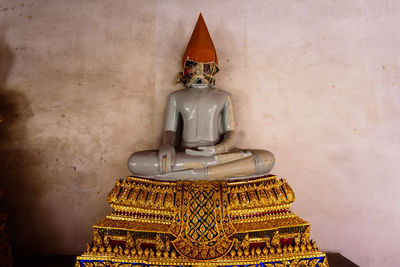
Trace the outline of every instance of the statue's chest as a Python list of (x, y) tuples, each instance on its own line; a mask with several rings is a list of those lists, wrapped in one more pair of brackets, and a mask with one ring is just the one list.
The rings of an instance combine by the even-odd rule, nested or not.
[(183, 118), (186, 119), (192, 119), (202, 117), (207, 117), (211, 119), (216, 116), (218, 116), (222, 109), (224, 104), (223, 98), (219, 95), (208, 92), (189, 92), (185, 95), (182, 95), (178, 100), (178, 105)]

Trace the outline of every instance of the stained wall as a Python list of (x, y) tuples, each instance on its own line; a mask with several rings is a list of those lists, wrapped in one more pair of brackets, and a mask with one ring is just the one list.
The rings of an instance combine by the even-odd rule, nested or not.
[(48, 1), (0, 0), (0, 112), (6, 120), (0, 124), (0, 171), (4, 205), (9, 214), (10, 232), (18, 254), (79, 254), (90, 237), (90, 226), (110, 212), (105, 199), (116, 179), (128, 175), (126, 159), (133, 151), (156, 149), (161, 139), (163, 115), (167, 95), (182, 86), (174, 84), (182, 56), (199, 12), (203, 12), (219, 56), (221, 71), (217, 76), (217, 86), (232, 93), (240, 135), (239, 147), (260, 148), (272, 150), (278, 160), (273, 173), (287, 179), (297, 194), (293, 210), (312, 224), (311, 234), (322, 250), (339, 252), (361, 266), (395, 266), (400, 240), (399, 174), (400, 170), (400, 36), (397, 31), (400, 20), (400, 3), (396, 1), (166, 1)]

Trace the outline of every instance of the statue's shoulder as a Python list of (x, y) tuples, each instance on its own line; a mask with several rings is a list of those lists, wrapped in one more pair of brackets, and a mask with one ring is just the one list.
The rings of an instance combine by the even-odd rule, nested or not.
[(187, 89), (179, 89), (181, 90), (177, 90), (173, 92), (169, 95), (170, 99), (172, 96), (172, 98), (177, 96), (185, 94), (186, 90)]
[(178, 99), (179, 99), (179, 96), (184, 94), (185, 90), (186, 89), (179, 89), (181, 90), (177, 90), (169, 94), (168, 98), (170, 103), (171, 101), (174, 102)]
[(231, 93), (226, 92), (225, 90), (214, 88), (213, 90), (214, 94), (216, 94), (227, 98), (232, 96), (229, 94)]
[[(170, 99), (180, 99), (178, 98), (183, 97), (185, 98), (190, 93), (187, 88), (183, 88), (185, 89), (182, 89), (172, 92), (169, 96)], [(211, 91), (211, 95), (213, 96), (217, 96), (220, 98), (228, 98), (232, 96), (227, 92), (221, 89), (213, 88)]]

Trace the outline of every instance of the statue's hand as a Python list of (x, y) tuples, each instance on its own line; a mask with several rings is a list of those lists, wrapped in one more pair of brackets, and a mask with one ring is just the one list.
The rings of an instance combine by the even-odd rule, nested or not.
[(171, 168), (175, 163), (175, 149), (172, 145), (166, 144), (164, 144), (160, 147), (158, 156), (159, 162), (160, 170), (162, 173), (171, 172)]
[(199, 146), (201, 147), (197, 147), (197, 150), (191, 149), (186, 149), (185, 152), (186, 153), (193, 156), (211, 156), (217, 153), (214, 146)]

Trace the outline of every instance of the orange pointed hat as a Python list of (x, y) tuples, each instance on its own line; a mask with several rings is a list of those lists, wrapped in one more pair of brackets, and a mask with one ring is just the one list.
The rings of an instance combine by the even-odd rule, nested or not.
[(182, 65), (184, 66), (186, 59), (189, 59), (196, 62), (200, 62), (204, 63), (209, 62), (214, 62), (218, 65), (218, 60), (215, 48), (205, 22), (201, 13), (200, 13), (199, 17), (185, 52), (182, 61)]

